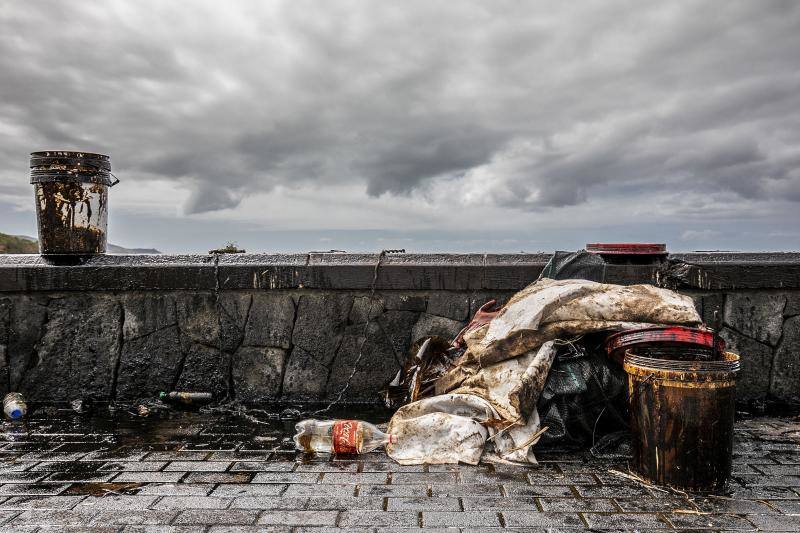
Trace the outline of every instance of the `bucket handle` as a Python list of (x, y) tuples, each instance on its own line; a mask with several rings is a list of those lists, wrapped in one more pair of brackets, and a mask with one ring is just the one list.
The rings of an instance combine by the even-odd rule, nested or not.
[[(118, 184), (120, 181), (109, 169), (108, 171), (109, 175), (113, 177), (114, 181), (112, 183), (108, 184), (108, 187), (112, 187)], [(105, 170), (105, 169), (96, 165), (93, 165), (89, 163), (83, 163), (87, 166), (98, 169), (99, 170)]]

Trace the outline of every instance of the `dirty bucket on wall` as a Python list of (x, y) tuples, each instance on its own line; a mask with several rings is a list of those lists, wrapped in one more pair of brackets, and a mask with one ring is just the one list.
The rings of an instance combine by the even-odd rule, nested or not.
[(624, 368), (628, 375), (631, 428), (633, 435), (633, 469), (644, 478), (655, 483), (690, 491), (717, 492), (722, 489), (731, 472), (735, 403), (735, 383), (740, 367), (739, 356), (729, 352), (722, 353), (722, 360), (706, 361), (691, 361), (658, 359), (636, 355), (629, 351), (624, 360)]
[(106, 249), (108, 197), (108, 188), (119, 182), (116, 178), (112, 179), (110, 159), (107, 155), (82, 152), (61, 151), (31, 152), (30, 161), (30, 178), (35, 190), (39, 245), (40, 253), (44, 255), (83, 254), (105, 253)]

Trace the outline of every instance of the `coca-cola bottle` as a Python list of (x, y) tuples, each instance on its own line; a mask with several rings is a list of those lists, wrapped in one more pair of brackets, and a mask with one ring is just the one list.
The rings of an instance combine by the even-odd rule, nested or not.
[(308, 419), (297, 423), (295, 427), (297, 432), (293, 439), (297, 449), (310, 453), (318, 452), (340, 454), (356, 454), (367, 453), (383, 445), (397, 442), (396, 436), (382, 432), (374, 425), (366, 422), (355, 420), (331, 420), (325, 421)]

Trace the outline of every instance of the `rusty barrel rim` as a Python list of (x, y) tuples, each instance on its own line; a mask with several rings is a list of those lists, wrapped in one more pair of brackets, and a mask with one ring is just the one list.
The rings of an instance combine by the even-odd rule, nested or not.
[(687, 382), (734, 381), (741, 368), (739, 355), (729, 352), (723, 352), (723, 360), (707, 361), (701, 360), (693, 361), (658, 359), (636, 355), (628, 350), (625, 356), (623, 365), (624, 369), (629, 375), (650, 380), (654, 379), (675, 382), (682, 381)]
[(30, 154), (30, 180), (32, 184), (58, 182), (81, 183), (94, 183), (108, 186), (112, 186), (116, 183), (112, 178), (110, 157), (107, 155), (88, 152), (72, 151), (39, 151)]
[[(698, 358), (705, 359), (709, 358), (713, 353), (714, 335), (713, 330), (680, 326), (656, 326), (651, 327), (620, 331), (609, 336), (606, 340), (606, 352), (609, 357), (621, 364), (628, 350), (636, 351), (636, 346), (643, 346), (642, 350), (653, 352), (648, 345), (674, 348), (673, 351), (684, 351), (708, 356)], [(716, 352), (724, 352), (726, 345), (723, 339), (717, 338)], [(666, 352), (662, 359), (671, 359)]]

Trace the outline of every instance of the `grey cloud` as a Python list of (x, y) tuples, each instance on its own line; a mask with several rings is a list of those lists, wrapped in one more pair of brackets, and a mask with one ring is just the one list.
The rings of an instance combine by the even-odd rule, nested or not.
[(246, 194), (282, 187), (359, 183), (369, 195), (414, 195), (446, 179), (455, 199), (466, 180), (480, 180), (485, 201), (525, 211), (579, 204), (604, 191), (638, 195), (642, 190), (732, 193), (742, 198), (778, 198), (799, 202), (796, 146), (800, 145), (800, 3), (775, 0), (732, 3), (691, 1), (652, 4), (630, 1), (590, 1), (579, 8), (551, 3), (486, 2), (274, 2), (235, 8), (208, 1), (193, 3), (191, 8), (154, 2), (96, 4), (87, 2), (7, 3), (0, 14), (0, 125), (0, 161), (7, 168), (25, 168), (27, 152), (41, 148), (82, 148), (111, 153), (115, 167), (130, 178), (176, 180), (190, 191), (186, 213), (235, 208)]

